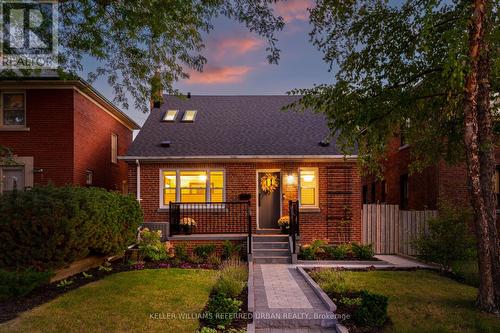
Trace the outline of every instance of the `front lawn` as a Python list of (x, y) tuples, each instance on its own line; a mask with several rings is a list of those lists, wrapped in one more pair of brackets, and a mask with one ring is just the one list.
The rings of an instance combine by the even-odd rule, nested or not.
[[(352, 272), (344, 271), (346, 288), (353, 290), (363, 289), (389, 297), (388, 313), (392, 323), (384, 327), (384, 332), (494, 332), (500, 332), (500, 318), (481, 313), (474, 308), (474, 303), (477, 290), (473, 287), (462, 284), (450, 279), (428, 271), (386, 271)], [(311, 274), (327, 293), (333, 281), (321, 280), (322, 271)]]
[[(157, 269), (125, 272), (112, 275), (104, 279), (69, 292), (52, 301), (25, 313), (13, 321), (0, 325), (0, 332), (82, 332), (86, 331), (95, 332), (159, 332), (194, 333), (198, 327), (198, 320), (192, 315), (202, 312), (212, 289), (216, 281), (217, 272), (212, 270), (170, 269)], [(187, 314), (190, 318), (179, 318), (182, 313)]]

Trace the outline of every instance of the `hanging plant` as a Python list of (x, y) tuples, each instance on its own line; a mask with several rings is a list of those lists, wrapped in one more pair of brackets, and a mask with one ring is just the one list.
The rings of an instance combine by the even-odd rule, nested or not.
[(262, 191), (266, 194), (269, 194), (273, 192), (278, 188), (279, 182), (278, 178), (274, 175), (270, 173), (266, 173), (261, 179), (260, 184), (261, 182), (261, 187)]

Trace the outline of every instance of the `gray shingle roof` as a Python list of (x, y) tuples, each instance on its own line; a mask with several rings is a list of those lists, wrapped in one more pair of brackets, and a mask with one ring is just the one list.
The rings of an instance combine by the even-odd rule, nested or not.
[[(328, 137), (329, 132), (325, 116), (311, 112), (281, 111), (281, 107), (287, 105), (298, 98), (291, 96), (192, 96), (188, 99), (182, 99), (172, 96), (164, 96), (164, 102), (160, 108), (152, 111), (127, 153), (127, 157), (188, 157), (211, 156), (317, 156), (340, 155), (333, 140), (328, 147), (321, 147), (318, 143)], [(185, 110), (198, 110), (194, 123), (180, 122)], [(162, 118), (168, 109), (180, 110), (175, 122), (163, 122)], [(170, 147), (161, 147), (162, 141), (171, 141)]]

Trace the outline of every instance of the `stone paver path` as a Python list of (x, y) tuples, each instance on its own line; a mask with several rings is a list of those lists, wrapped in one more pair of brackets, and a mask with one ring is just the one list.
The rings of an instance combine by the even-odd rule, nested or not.
[(306, 308), (311, 309), (313, 308), (311, 304), (293, 276), (289, 268), (285, 265), (260, 265), (268, 308)]
[(334, 314), (329, 311), (293, 265), (279, 264), (254, 264), (254, 295), (255, 299), (254, 320), (256, 332), (335, 332), (334, 327), (337, 322), (334, 318)]

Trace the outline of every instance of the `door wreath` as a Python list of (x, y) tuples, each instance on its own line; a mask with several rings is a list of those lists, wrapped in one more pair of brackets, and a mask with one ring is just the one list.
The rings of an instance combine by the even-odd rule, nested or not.
[(279, 182), (278, 178), (274, 175), (270, 173), (266, 173), (261, 179), (260, 184), (261, 182), (261, 187), (262, 191), (266, 194), (269, 194), (273, 192), (278, 188)]

